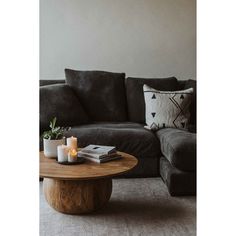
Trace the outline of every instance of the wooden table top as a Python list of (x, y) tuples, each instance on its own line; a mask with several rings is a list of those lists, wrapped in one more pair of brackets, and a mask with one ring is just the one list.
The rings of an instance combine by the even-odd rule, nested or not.
[(136, 166), (138, 161), (135, 157), (129, 154), (123, 152), (119, 152), (123, 158), (100, 164), (86, 160), (83, 164), (73, 165), (64, 165), (57, 163), (56, 159), (52, 159), (45, 157), (42, 150), (40, 153), (40, 177), (59, 179), (72, 180), (85, 180), (102, 178), (115, 176), (126, 172), (130, 170)]

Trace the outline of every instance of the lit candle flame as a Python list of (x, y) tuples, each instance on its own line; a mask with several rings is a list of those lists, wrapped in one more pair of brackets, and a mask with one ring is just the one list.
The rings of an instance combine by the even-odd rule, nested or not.
[(71, 155), (76, 155), (77, 153), (78, 152), (74, 149), (71, 149), (70, 152)]

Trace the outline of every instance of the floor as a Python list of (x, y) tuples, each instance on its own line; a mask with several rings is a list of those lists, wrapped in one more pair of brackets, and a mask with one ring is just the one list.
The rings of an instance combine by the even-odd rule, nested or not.
[(151, 235), (160, 236), (189, 236), (196, 235), (196, 197), (171, 197), (168, 193), (166, 187), (160, 178), (138, 178), (136, 179), (117, 179), (113, 180), (113, 190), (111, 198), (106, 207), (92, 214), (80, 216), (65, 215), (57, 212), (48, 205), (44, 198), (42, 191), (42, 182), (40, 182), (40, 236), (117, 236), (139, 236), (147, 236)]

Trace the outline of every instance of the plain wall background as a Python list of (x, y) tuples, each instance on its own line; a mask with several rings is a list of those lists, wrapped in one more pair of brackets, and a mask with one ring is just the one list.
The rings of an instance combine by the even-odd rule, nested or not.
[(40, 0), (40, 79), (64, 79), (64, 68), (69, 68), (83, 70), (104, 70), (118, 72), (125, 72), (127, 76), (148, 77), (160, 77), (175, 76), (179, 79), (196, 79), (196, 4), (195, 0)]

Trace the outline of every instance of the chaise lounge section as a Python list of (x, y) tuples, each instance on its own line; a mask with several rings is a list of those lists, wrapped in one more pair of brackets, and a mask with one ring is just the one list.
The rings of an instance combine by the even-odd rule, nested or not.
[(161, 144), (161, 151), (163, 156), (160, 159), (160, 174), (163, 180), (167, 186), (170, 194), (173, 195), (195, 194), (196, 190), (196, 134), (186, 131), (170, 128), (165, 128), (167, 129), (162, 129), (156, 132), (156, 134)]

